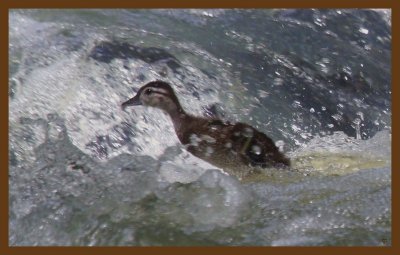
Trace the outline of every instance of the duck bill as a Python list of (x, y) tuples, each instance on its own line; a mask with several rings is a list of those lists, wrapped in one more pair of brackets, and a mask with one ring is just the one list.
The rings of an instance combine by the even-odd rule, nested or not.
[(137, 95), (132, 98), (122, 103), (122, 105), (121, 105), (123, 109), (124, 109), (129, 106), (143, 105), (142, 104), (140, 100), (139, 95)]

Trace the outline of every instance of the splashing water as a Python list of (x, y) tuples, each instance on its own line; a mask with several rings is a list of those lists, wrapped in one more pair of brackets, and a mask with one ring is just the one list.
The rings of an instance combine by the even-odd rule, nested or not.
[[(10, 12), (9, 74), (9, 243), (13, 246), (52, 245), (130, 245), (134, 246), (171, 245), (257, 245), (276, 246), (299, 245), (391, 245), (391, 85), (390, 75), (391, 37), (390, 11), (386, 10), (312, 10), (14, 10)], [(169, 118), (159, 110), (140, 107), (128, 112), (120, 110), (120, 104), (135, 93), (140, 86), (155, 79), (167, 80), (173, 85), (184, 108), (195, 115), (212, 114), (233, 121), (247, 122), (277, 140), (277, 146), (292, 158), (293, 170), (265, 169), (262, 175), (241, 182), (188, 153), (179, 143)]]

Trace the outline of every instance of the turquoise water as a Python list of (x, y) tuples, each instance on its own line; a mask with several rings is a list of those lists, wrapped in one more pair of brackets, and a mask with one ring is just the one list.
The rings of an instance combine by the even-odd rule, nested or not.
[[(322, 246), (391, 245), (391, 12), (384, 10), (214, 10), (15, 10), (10, 12), (9, 75), (9, 166), (10, 196), (9, 241), (11, 246), (32, 245), (119, 245), (123, 246), (192, 245)], [(156, 109), (139, 108), (126, 112), (120, 110), (120, 104), (135, 93), (140, 86), (155, 79), (167, 80), (173, 85), (185, 109), (194, 114), (203, 115), (211, 111), (225, 119), (250, 123), (273, 138), (292, 159), (296, 172), (272, 172), (261, 178), (240, 182), (189, 154), (179, 145), (169, 118)]]

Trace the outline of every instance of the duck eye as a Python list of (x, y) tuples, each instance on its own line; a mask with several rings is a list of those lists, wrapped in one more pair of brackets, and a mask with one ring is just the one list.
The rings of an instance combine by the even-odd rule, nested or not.
[(153, 92), (152, 89), (147, 89), (146, 91), (145, 89), (145, 94), (148, 95), (149, 95)]

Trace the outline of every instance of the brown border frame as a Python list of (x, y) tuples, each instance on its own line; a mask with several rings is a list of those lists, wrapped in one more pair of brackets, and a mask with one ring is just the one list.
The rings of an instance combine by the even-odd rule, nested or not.
[[(221, 0), (217, 1), (213, 0), (182, 1), (178, 0), (160, 1), (131, 1), (122, 0), (104, 1), (62, 0), (55, 1), (47, 0), (1, 0), (0, 5), (1, 34), (0, 39), (1, 47), (1, 79), (4, 84), (0, 87), (1, 91), (0, 110), (2, 118), (0, 131), (1, 147), (1, 157), (0, 196), (1, 200), (0, 221), (0, 254), (94, 254), (99, 255), (112, 253), (125, 254), (131, 254), (136, 252), (142, 254), (158, 254), (162, 253), (185, 254), (199, 254), (207, 252), (233, 254), (264, 254), (268, 253), (279, 254), (293, 253), (324, 254), (352, 253), (359, 254), (400, 254), (399, 221), (399, 202), (397, 198), (399, 187), (399, 158), (392, 156), (392, 199), (392, 215), (392, 247), (253, 247), (116, 247), (8, 247), (8, 86), (5, 85), (8, 81), (8, 15), (9, 9), (18, 8), (388, 8), (392, 9), (392, 71), (399, 67), (399, 39), (400, 1), (396, 0), (328, 0), (323, 1), (317, 0), (283, 0), (276, 2), (249, 0), (245, 1)], [(398, 98), (399, 72), (392, 72), (392, 154), (399, 155), (398, 125), (399, 117), (398, 110), (400, 106)]]

